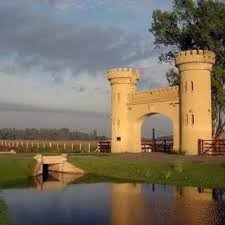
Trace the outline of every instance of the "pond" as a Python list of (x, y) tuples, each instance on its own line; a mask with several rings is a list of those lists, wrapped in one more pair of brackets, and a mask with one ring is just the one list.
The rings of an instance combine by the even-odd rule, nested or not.
[(220, 225), (225, 224), (225, 191), (214, 189), (207, 189), (191, 187), (177, 187), (165, 185), (144, 184), (136, 183), (99, 183), (73, 184), (79, 177), (71, 175), (56, 174), (52, 173), (47, 177), (35, 179), (35, 183), (32, 187), (24, 188), (6, 189), (2, 190), (0, 194), (7, 204), (9, 215), (16, 225), (157, 225)]

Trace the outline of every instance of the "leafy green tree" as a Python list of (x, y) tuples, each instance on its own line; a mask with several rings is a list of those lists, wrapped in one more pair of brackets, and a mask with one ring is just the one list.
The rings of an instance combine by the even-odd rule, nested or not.
[[(216, 64), (214, 67), (212, 74), (212, 87), (213, 121), (213, 133), (214, 137), (218, 137), (224, 130), (225, 124), (225, 51), (225, 1), (213, 0), (173, 0), (173, 7), (171, 11), (154, 10), (152, 18), (153, 18), (150, 30), (150, 32), (154, 35), (156, 48), (166, 47), (167, 51), (159, 56), (160, 62), (167, 62), (172, 63), (177, 52), (192, 49), (206, 49), (215, 52), (216, 56)], [(179, 75), (175, 70), (171, 69), (166, 75), (168, 81), (171, 86), (179, 84)]]

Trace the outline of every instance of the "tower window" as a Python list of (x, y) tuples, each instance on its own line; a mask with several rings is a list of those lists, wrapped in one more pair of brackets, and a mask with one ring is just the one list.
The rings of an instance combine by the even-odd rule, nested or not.
[(118, 98), (118, 103), (120, 100), (120, 94), (119, 92), (117, 96)]
[(191, 82), (191, 89), (193, 92), (194, 88), (194, 84), (192, 80)]
[(187, 92), (188, 86), (186, 81), (185, 84), (185, 92)]
[(188, 115), (185, 115), (185, 125), (188, 125)]
[(195, 117), (193, 113), (192, 115), (192, 125), (194, 125), (195, 121)]
[(121, 141), (121, 137), (117, 137), (117, 141)]

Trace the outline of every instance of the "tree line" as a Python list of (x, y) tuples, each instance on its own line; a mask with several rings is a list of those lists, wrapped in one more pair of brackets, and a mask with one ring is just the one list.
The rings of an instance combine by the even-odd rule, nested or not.
[(16, 129), (4, 128), (5, 129), (0, 129), (0, 139), (3, 140), (66, 140), (93, 140), (106, 139), (106, 137), (102, 136), (98, 136), (96, 130), (91, 131), (93, 132), (88, 133), (77, 131), (70, 131), (70, 130), (66, 128), (58, 129), (35, 129), (35, 128), (20, 130)]

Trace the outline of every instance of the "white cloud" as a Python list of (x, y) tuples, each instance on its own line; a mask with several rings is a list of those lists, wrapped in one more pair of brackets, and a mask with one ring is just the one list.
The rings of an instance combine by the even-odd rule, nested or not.
[[(0, 102), (5, 103), (0, 115), (0, 120), (5, 122), (1, 124), (6, 126), (8, 121), (9, 127), (38, 127), (42, 126), (49, 127), (61, 127), (66, 126), (77, 129), (99, 128), (108, 127), (110, 120), (108, 116), (110, 112), (110, 86), (104, 71), (110, 67), (132, 66), (141, 69), (142, 75), (139, 87), (144, 88), (163, 86), (167, 84), (164, 74), (169, 65), (159, 65), (156, 56), (156, 52), (152, 50), (152, 43), (149, 37), (145, 37), (141, 34), (136, 35), (134, 30), (129, 32), (122, 30), (115, 25), (115, 27), (86, 25), (79, 26), (76, 22), (65, 24), (47, 14), (40, 15), (27, 4), (5, 4), (0, 1), (0, 25), (1, 29), (0, 44), (1, 53), (0, 76)], [(119, 7), (122, 3), (124, 7), (132, 6), (135, 11), (141, 1), (123, 0), (104, 1), (94, 0), (38, 0), (43, 4), (47, 4), (61, 10), (79, 7), (83, 9), (101, 5)], [(15, 112), (11, 111), (7, 114), (10, 107), (14, 107)], [(96, 119), (96, 114), (102, 115), (102, 119)], [(82, 115), (75, 112), (91, 112)], [(149, 5), (150, 1), (142, 0)], [(21, 110), (18, 114), (15, 109)], [(41, 120), (42, 115), (47, 116)]]
[(54, 7), (60, 10), (64, 10), (69, 9), (72, 7), (79, 6), (77, 5), (75, 0), (38, 0), (40, 3), (49, 4), (49, 5)]

